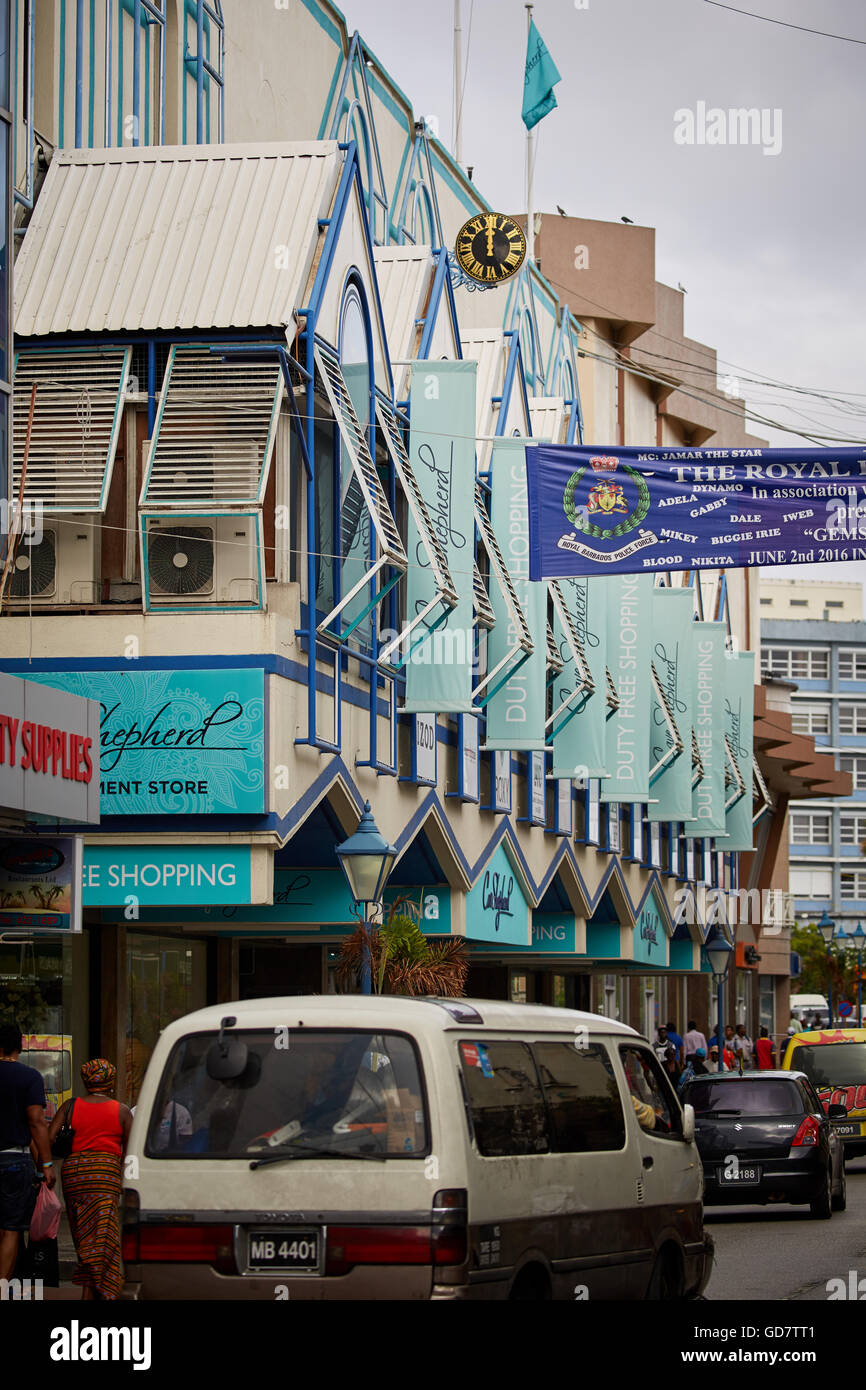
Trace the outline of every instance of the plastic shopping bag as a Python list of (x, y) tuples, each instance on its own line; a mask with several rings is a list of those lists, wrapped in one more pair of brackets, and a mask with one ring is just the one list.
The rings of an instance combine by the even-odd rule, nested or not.
[(59, 1229), (62, 1209), (60, 1201), (53, 1190), (48, 1188), (45, 1183), (40, 1183), (30, 1227), (30, 1239), (37, 1242), (56, 1239)]

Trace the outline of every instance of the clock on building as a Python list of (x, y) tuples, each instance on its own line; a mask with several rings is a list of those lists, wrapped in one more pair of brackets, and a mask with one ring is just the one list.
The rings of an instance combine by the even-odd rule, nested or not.
[(501, 213), (479, 213), (462, 226), (456, 238), (455, 253), (458, 264), (468, 277), (482, 284), (491, 285), (507, 280), (520, 269), (526, 254), (526, 240), (523, 229), (511, 218)]

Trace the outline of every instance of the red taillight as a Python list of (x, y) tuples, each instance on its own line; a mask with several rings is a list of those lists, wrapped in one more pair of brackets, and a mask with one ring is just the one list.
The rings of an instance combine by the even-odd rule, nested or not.
[(233, 1244), (233, 1227), (229, 1225), (141, 1225), (124, 1233), (123, 1244), (123, 1258), (129, 1262), (190, 1263), (210, 1264), (223, 1272), (235, 1272)]
[(819, 1122), (811, 1115), (807, 1115), (801, 1124), (792, 1142), (792, 1147), (808, 1146), (817, 1144), (820, 1130)]
[(466, 1233), (464, 1227), (396, 1226), (387, 1227), (331, 1226), (327, 1232), (326, 1273), (330, 1277), (346, 1274), (355, 1265), (442, 1265), (462, 1264), (466, 1255)]

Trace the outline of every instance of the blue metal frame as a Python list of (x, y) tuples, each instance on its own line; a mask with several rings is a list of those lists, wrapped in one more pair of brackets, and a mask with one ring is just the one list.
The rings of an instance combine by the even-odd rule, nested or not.
[[(225, 137), (225, 27), (220, 0), (180, 0), (182, 11), (183, 48), (182, 63), (183, 85), (182, 108), (183, 136), (186, 141), (186, 119), (187, 111), (186, 76), (194, 76), (196, 87), (196, 144), (210, 143), (210, 123), (211, 83), (216, 87), (218, 95), (218, 142), (223, 142)], [(192, 54), (187, 41), (187, 20), (193, 16), (196, 21), (196, 52)], [(206, 45), (209, 51), (211, 34), (215, 29), (217, 45), (217, 67), (205, 55)]]
[(423, 189), (427, 200), (434, 249), (442, 249), (446, 246), (435, 178), (429, 144), (429, 138), (426, 129), (416, 131), (408, 170), (406, 174), (403, 196), (397, 220), (397, 244), (417, 244), (416, 237), (406, 224), (410, 197), (413, 198), (413, 229), (415, 225), (415, 215), (417, 211), (417, 189)]
[[(22, 114), (25, 132), (25, 167), (24, 190), (18, 190), (18, 172), (17, 165), (18, 145), (14, 123), (10, 135), (13, 164), (13, 199), (30, 211), (34, 205), (34, 178), (33, 174), (35, 154), (34, 100), (35, 48), (33, 25), (33, 6), (36, 0), (16, 0), (15, 10), (13, 112)], [(26, 91), (18, 101), (18, 84), (19, 70), (18, 55), (19, 3), (24, 5), (24, 50), (21, 70)], [(24, 228), (15, 228), (15, 235), (23, 234)]]
[[(545, 832), (559, 837), (571, 837), (574, 829), (574, 791), (571, 779), (557, 778), (552, 781), (553, 799), (554, 823), (552, 827), (545, 826)], [(560, 795), (563, 786), (567, 786), (571, 794), (567, 799), (569, 810), (567, 824), (560, 815), (561, 806)]]
[[(463, 802), (468, 802), (480, 805), (480, 767), (479, 763), (480, 753), (480, 722), (477, 716), (461, 713), (456, 716), (458, 732), (457, 745), (458, 769), (458, 791), (446, 791), (446, 798), (456, 798)], [(478, 790), (475, 794), (467, 793), (464, 773), (464, 753), (466, 745), (465, 733), (468, 726), (466, 721), (471, 719), (475, 728), (476, 778), (478, 785)]]
[[(359, 32), (354, 31), (343, 66), (342, 76), (327, 139), (340, 140), (340, 126), (346, 121), (340, 147), (348, 151), (355, 142), (352, 137), (352, 126), (358, 115), (365, 139), (369, 194), (361, 181), (362, 198), (367, 210), (368, 230), (374, 244), (387, 244), (390, 223), (387, 190), (374, 122), (365, 58), (367, 51)], [(377, 239), (376, 212), (377, 205), (384, 215), (384, 234), (382, 242)], [(348, 91), (350, 77), (356, 84), (360, 75), (361, 97), (349, 98)]]

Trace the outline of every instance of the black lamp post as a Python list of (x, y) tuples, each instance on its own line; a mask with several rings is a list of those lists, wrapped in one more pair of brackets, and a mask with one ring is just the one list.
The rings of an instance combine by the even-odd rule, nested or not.
[(851, 932), (846, 932), (841, 924), (836, 935), (837, 942), (847, 952), (856, 955), (857, 968), (857, 1026), (862, 1028), (862, 958), (863, 950), (866, 945), (866, 932), (863, 928), (862, 923), (858, 922), (857, 927)]
[(717, 1039), (719, 1054), (719, 1070), (724, 1071), (724, 988), (730, 961), (734, 948), (719, 928), (715, 926), (704, 947), (717, 986)]
[(828, 1027), (832, 1027), (833, 1021), (832, 986), (831, 965), (831, 949), (836, 925), (825, 910), (817, 926), (825, 945), (828, 959), (827, 989), (828, 1011)]
[[(381, 904), (388, 878), (392, 870), (398, 852), (395, 846), (388, 844), (379, 832), (371, 813), (371, 804), (367, 801), (358, 827), (354, 834), (336, 848), (336, 855), (346, 877), (349, 889), (356, 903), (364, 905), (364, 923), (370, 925), (369, 904)], [(365, 948), (361, 974), (361, 992), (368, 995), (372, 992), (370, 952)]]

